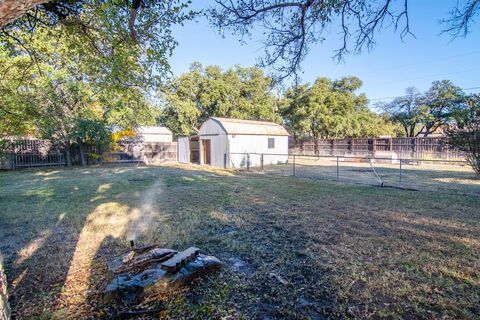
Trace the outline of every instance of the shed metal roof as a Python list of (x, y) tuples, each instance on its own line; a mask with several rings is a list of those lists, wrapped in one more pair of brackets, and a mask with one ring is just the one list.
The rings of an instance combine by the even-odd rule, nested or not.
[(231, 135), (235, 134), (244, 135), (260, 135), (283, 136), (289, 136), (289, 134), (284, 127), (278, 124), (272, 122), (262, 121), (244, 120), (227, 118), (211, 117), (210, 119), (220, 124), (223, 128), (227, 134)]
[(161, 126), (145, 126), (143, 127), (138, 127), (136, 131), (141, 134), (166, 134), (171, 135), (172, 133), (168, 128)]

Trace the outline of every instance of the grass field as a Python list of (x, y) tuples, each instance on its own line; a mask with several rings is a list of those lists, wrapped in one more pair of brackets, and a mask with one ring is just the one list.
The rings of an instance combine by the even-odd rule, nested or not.
[(260, 318), (319, 319), (328, 318), (432, 318), (471, 319), (480, 317), (480, 198), (473, 194), (452, 194), (386, 189), (321, 180), (209, 170), (198, 167), (165, 166), (161, 167), (128, 167), (27, 170), (0, 173), (0, 249), (5, 258), (13, 311), (17, 318), (102, 318), (112, 311), (101, 303), (101, 293), (112, 277), (107, 270), (108, 261), (125, 251), (130, 237), (136, 236), (139, 243), (156, 243), (179, 250), (194, 245), (222, 260), (226, 264), (222, 270), (180, 292), (145, 301), (146, 306), (163, 305), (162, 318)]

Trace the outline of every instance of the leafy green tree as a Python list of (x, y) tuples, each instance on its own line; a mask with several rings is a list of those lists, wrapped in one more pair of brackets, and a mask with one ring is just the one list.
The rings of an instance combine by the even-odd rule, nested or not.
[(198, 109), (193, 101), (184, 101), (180, 98), (174, 95), (173, 95), (168, 98), (168, 105), (160, 112), (159, 121), (161, 123), (171, 130), (175, 135), (191, 135), (196, 133), (196, 129), (200, 124), (199, 120), (200, 114), (200, 110)]
[(307, 84), (296, 86), (287, 90), (282, 106), (281, 111), (287, 125), (297, 138), (302, 137), (305, 133), (310, 135), (314, 141), (316, 154), (318, 150), (318, 139), (374, 136), (387, 133), (379, 130), (387, 130), (388, 125), (381, 117), (368, 109), (366, 95), (354, 93), (362, 86), (361, 80), (356, 77), (346, 77), (341, 79), (333, 81), (327, 78), (319, 78), (311, 85)]
[(239, 66), (223, 71), (219, 66), (208, 66), (204, 68), (200, 63), (193, 63), (189, 72), (185, 73), (174, 79), (162, 90), (162, 96), (166, 104), (159, 119), (176, 134), (185, 135), (194, 133), (201, 123), (212, 116), (257, 120), (267, 120), (280, 122), (281, 118), (276, 112), (277, 102), (272, 92), (274, 84), (272, 80), (264, 75), (263, 71), (255, 67), (245, 68)]
[(427, 136), (448, 123), (453, 119), (452, 117), (455, 112), (465, 107), (465, 95), (461, 89), (450, 81), (446, 80), (433, 82), (431, 87), (427, 92), (423, 94), (413, 87), (407, 89), (405, 96), (399, 97), (388, 103), (377, 105), (382, 109), (390, 116), (392, 120), (400, 124), (404, 131), (406, 137), (415, 137), (421, 135)]
[(41, 137), (49, 139), (54, 142), (57, 146), (66, 151), (67, 166), (71, 166), (72, 162), (70, 151), (73, 140), (78, 143), (82, 164), (86, 164), (82, 146), (81, 137), (76, 135), (78, 123), (82, 121), (82, 114), (86, 108), (93, 104), (92, 93), (89, 86), (83, 83), (70, 79), (64, 75), (59, 74), (51, 78), (42, 78), (37, 87), (37, 96), (39, 117), (37, 119), (37, 128)]
[(14, 144), (12, 140), (12, 136), (25, 136), (35, 132), (35, 125), (34, 116), (37, 115), (34, 102), (33, 104), (31, 99), (24, 99), (24, 97), (32, 98), (32, 93), (27, 91), (23, 83), (25, 79), (31, 79), (31, 74), (26, 70), (30, 70), (30, 59), (25, 57), (10, 57), (7, 48), (0, 46), (0, 148), (0, 161), (10, 161), (8, 156), (14, 148)]
[(292, 135), (295, 141), (299, 141), (303, 139), (304, 134), (309, 131), (308, 126), (305, 120), (306, 116), (306, 107), (309, 103), (309, 94), (310, 84), (301, 84), (287, 89), (280, 103), (280, 112), (284, 120), (284, 124)]
[[(128, 48), (118, 50), (118, 57), (110, 61), (105, 57), (99, 57), (97, 51), (91, 50), (91, 43), (85, 42), (81, 47), (67, 35), (72, 31), (60, 25), (57, 30), (50, 28), (39, 28), (32, 36), (19, 29), (16, 34), (18, 38), (28, 40), (28, 49), (19, 48), (14, 41), (8, 42), (0, 58), (5, 64), (0, 65), (0, 69), (8, 76), (0, 85), (1, 90), (5, 93), (1, 99), (6, 102), (1, 107), (2, 123), (10, 123), (10, 131), (23, 132), (24, 123), (29, 124), (37, 135), (50, 140), (66, 151), (67, 165), (71, 164), (70, 150), (73, 143), (77, 144), (82, 164), (87, 163), (83, 147), (84, 143), (94, 142), (99, 145), (108, 145), (108, 133), (111, 126), (134, 127), (138, 125), (155, 123), (155, 118), (159, 111), (151, 106), (145, 99), (143, 91), (135, 83), (143, 78), (144, 70), (141, 63), (136, 63)], [(30, 49), (35, 53), (34, 67), (28, 64), (31, 60)], [(51, 33), (66, 34), (65, 38), (54, 38)], [(5, 134), (9, 128), (0, 128)], [(22, 115), (28, 115), (27, 120), (22, 119)], [(120, 69), (129, 69), (120, 74)], [(125, 84), (131, 80), (131, 85)]]
[[(186, 10), (189, 1), (176, 0), (172, 1), (136, 0), (118, 1), (88, 0), (78, 1), (32, 1), (18, 7), (7, 6), (3, 8), (14, 13), (11, 17), (3, 16), (0, 40), (0, 137), (13, 134), (18, 135), (34, 131), (38, 119), (44, 112), (38, 108), (46, 101), (38, 101), (38, 93), (48, 96), (55, 88), (57, 97), (61, 86), (77, 84), (79, 88), (88, 86), (101, 105), (110, 105), (106, 114), (108, 121), (130, 122), (134, 117), (140, 122), (152, 122), (147, 111), (153, 111), (153, 115), (158, 114), (159, 110), (151, 107), (145, 97), (149, 91), (156, 89), (171, 70), (167, 60), (177, 44), (171, 33), (172, 26), (180, 24), (193, 17), (194, 13)], [(55, 77), (64, 78), (57, 84)], [(36, 5), (41, 4), (29, 11), (25, 10)], [(50, 87), (45, 81), (50, 77)], [(65, 93), (74, 91), (62, 89)], [(65, 79), (66, 75), (71, 75), (70, 79)], [(47, 90), (40, 93), (40, 88)]]
[(368, 107), (362, 107), (356, 114), (352, 114), (351, 117), (354, 124), (355, 124), (350, 137), (355, 137), (359, 138), (366, 137), (376, 137), (384, 135), (389, 136), (398, 136), (401, 130), (398, 125), (392, 122), (389, 118), (384, 115), (371, 111)]
[(460, 87), (456, 86), (449, 80), (443, 80), (441, 81), (434, 81), (428, 91), (424, 94), (425, 116), (422, 122), (423, 127), (421, 132), (426, 136), (436, 131), (436, 130), (450, 121), (456, 111), (461, 110), (465, 108), (465, 95)]
[(383, 103), (376, 105), (387, 114), (389, 115), (392, 120), (400, 124), (406, 137), (416, 137), (421, 131), (420, 125), (426, 117), (426, 110), (424, 105), (422, 96), (416, 88), (412, 87), (406, 89), (406, 93), (404, 96), (396, 98), (391, 103)]
[[(32, 116), (35, 115), (35, 104), (29, 103), (33, 94), (27, 90), (23, 84), (26, 79), (31, 79), (32, 74), (25, 69), (30, 70), (30, 58), (21, 56), (10, 57), (8, 50), (4, 47), (0, 46), (0, 73), (2, 76), (0, 80), (0, 138), (15, 135), (24, 135), (33, 131), (33, 127)], [(25, 95), (29, 98), (24, 99)]]

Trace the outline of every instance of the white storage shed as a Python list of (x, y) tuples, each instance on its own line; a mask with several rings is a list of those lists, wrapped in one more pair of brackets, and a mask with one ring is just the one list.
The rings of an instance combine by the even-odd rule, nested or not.
[(138, 136), (142, 141), (147, 143), (156, 142), (173, 142), (173, 134), (168, 128), (160, 126), (149, 126), (147, 127), (138, 127), (136, 130)]
[(288, 159), (288, 133), (283, 126), (270, 122), (233, 119), (212, 117), (203, 123), (199, 130), (197, 137), (190, 139), (190, 143), (179, 143), (179, 159), (193, 159), (190, 155), (190, 149), (193, 143), (198, 137), (198, 152), (200, 164), (205, 164), (217, 167), (236, 168), (260, 166), (263, 162), (264, 165), (272, 164), (287, 163)]

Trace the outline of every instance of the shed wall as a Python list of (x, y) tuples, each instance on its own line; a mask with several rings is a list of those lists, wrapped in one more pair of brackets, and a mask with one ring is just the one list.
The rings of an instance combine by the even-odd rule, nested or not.
[[(260, 154), (265, 154), (263, 159), (264, 161), (264, 165), (286, 163), (288, 162), (288, 136), (275, 136), (253, 135), (229, 135), (229, 156), (228, 167), (237, 168), (242, 168), (247, 166), (247, 154), (251, 154), (249, 158), (251, 167), (261, 166), (261, 158)], [(268, 138), (274, 138), (275, 142), (274, 148), (268, 149)]]
[[(228, 144), (227, 135), (223, 135), (207, 136), (200, 136), (200, 140), (210, 140), (211, 156), (211, 165), (217, 167), (224, 167), (224, 154), (227, 153), (227, 142)], [(200, 152), (201, 157), (203, 156), (203, 152), (201, 149)], [(204, 164), (204, 159), (201, 159), (201, 163)], [(202, 143), (200, 143), (200, 148), (202, 148)]]
[[(224, 154), (227, 153), (227, 149), (228, 139), (226, 134), (221, 125), (214, 121), (210, 119), (203, 123), (199, 131), (200, 140), (210, 140), (211, 154), (211, 165), (217, 167), (224, 167)], [(205, 163), (204, 162), (203, 156), (202, 143), (200, 143), (200, 152), (201, 164)]]

